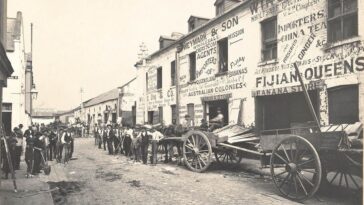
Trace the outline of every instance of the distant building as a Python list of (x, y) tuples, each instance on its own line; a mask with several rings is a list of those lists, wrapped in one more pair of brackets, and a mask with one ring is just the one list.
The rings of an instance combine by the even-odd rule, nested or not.
[(73, 124), (75, 122), (74, 115), (74, 108), (73, 110), (65, 111), (58, 111), (55, 115), (55, 119), (60, 121), (61, 123), (68, 124)]
[(52, 109), (34, 109), (33, 112), (32, 119), (32, 123), (35, 124), (42, 125), (40, 124), (48, 125), (54, 122), (55, 122), (56, 117), (56, 111)]

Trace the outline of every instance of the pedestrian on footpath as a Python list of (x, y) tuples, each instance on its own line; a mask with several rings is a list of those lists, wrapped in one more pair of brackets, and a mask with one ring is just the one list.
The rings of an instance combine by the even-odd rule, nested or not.
[(104, 132), (103, 128), (100, 126), (98, 128), (98, 136), (97, 134), (98, 140), (98, 148), (101, 149), (102, 149), (103, 140)]
[(17, 141), (16, 146), (15, 144), (14, 158), (14, 162), (13, 167), (14, 165), (14, 170), (18, 170), (20, 169), (20, 165), (21, 157), (23, 150), (23, 136), (19, 128), (15, 127), (14, 130), (14, 135)]
[(109, 155), (113, 155), (113, 148), (114, 134), (112, 130), (112, 127), (109, 123), (107, 126), (107, 129), (105, 133), (105, 137), (104, 138), (106, 139), (108, 151), (109, 153)]
[(26, 140), (25, 159), (25, 161), (27, 165), (27, 177), (32, 177), (32, 170), (34, 158), (33, 160), (34, 153), (34, 150), (33, 150), (36, 137), (35, 135), (37, 128), (36, 126), (29, 126), (28, 131), (27, 129), (24, 133), (24, 136)]

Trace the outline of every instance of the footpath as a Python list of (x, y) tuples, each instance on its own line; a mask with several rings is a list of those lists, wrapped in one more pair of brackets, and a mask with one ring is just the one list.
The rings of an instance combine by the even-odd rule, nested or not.
[(43, 172), (38, 175), (31, 178), (26, 178), (26, 165), (23, 159), (20, 166), (20, 170), (16, 170), (15, 177), (16, 175), (17, 192), (14, 192), (14, 188), (12, 179), (10, 174), (8, 179), (1, 179), (0, 192), (0, 205), (53, 205), (53, 200), (49, 189), (49, 185), (41, 179), (44, 178)]

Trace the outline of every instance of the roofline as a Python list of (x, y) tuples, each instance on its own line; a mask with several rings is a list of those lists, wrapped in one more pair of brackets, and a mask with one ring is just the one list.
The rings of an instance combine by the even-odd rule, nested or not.
[(207, 20), (211, 20), (211, 18), (202, 17), (194, 15), (190, 15), (190, 16), (187, 22), (189, 22), (190, 19), (194, 17), (195, 18)]
[(99, 104), (111, 101), (119, 99), (117, 98), (111, 98), (113, 99), (104, 100), (106, 101), (101, 101), (99, 102), (88, 106), (84, 106), (84, 108), (88, 108)]
[(134, 81), (137, 77), (135, 77), (133, 78), (126, 83), (119, 87), (116, 88), (122, 88), (126, 86), (130, 83)]
[(247, 0), (240, 3), (236, 6), (232, 8), (224, 13), (209, 20), (208, 22), (188, 33), (179, 39), (167, 46), (163, 48), (158, 50), (146, 57), (146, 58), (150, 58), (163, 52), (168, 49), (173, 47), (182, 42), (199, 31), (209, 26), (217, 21), (221, 18), (239, 9), (244, 6), (249, 2), (253, 0)]

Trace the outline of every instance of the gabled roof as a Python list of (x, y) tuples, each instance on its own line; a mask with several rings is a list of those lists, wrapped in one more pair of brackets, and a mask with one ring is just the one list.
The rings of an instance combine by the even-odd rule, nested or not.
[(211, 20), (208, 18), (202, 17), (194, 15), (191, 15), (188, 20), (188, 22), (194, 18), (206, 20)]
[[(177, 47), (177, 45), (183, 42), (187, 39), (191, 37), (202, 30), (211, 25), (220, 19), (239, 9), (244, 7), (246, 5), (251, 1), (254, 1), (252, 0), (247, 0), (243, 1), (239, 0), (232, 0), (240, 3), (233, 7), (222, 14), (211, 19), (201, 26), (195, 29), (189, 33), (185, 35), (176, 41), (167, 46), (162, 48), (147, 56), (146, 59), (149, 59), (166, 51), (171, 48), (176, 47)], [(137, 66), (140, 61), (138, 61), (135, 65)]]
[(84, 107), (88, 107), (99, 104), (105, 102), (117, 99), (119, 94), (118, 92), (118, 88), (116, 88), (101, 94), (100, 95), (93, 98), (86, 102), (84, 102)]
[[(226, 0), (216, 0), (214, 4), (216, 7), (216, 5), (221, 3), (222, 2)], [(241, 0), (231, 0), (229, 1), (241, 2)]]
[(122, 88), (126, 86), (136, 79), (136, 77), (135, 77), (129, 81), (121, 86), (108, 91), (99, 95), (84, 102), (84, 107), (88, 107), (96, 105), (104, 102), (108, 102), (109, 101), (118, 99), (119, 95), (119, 88)]

